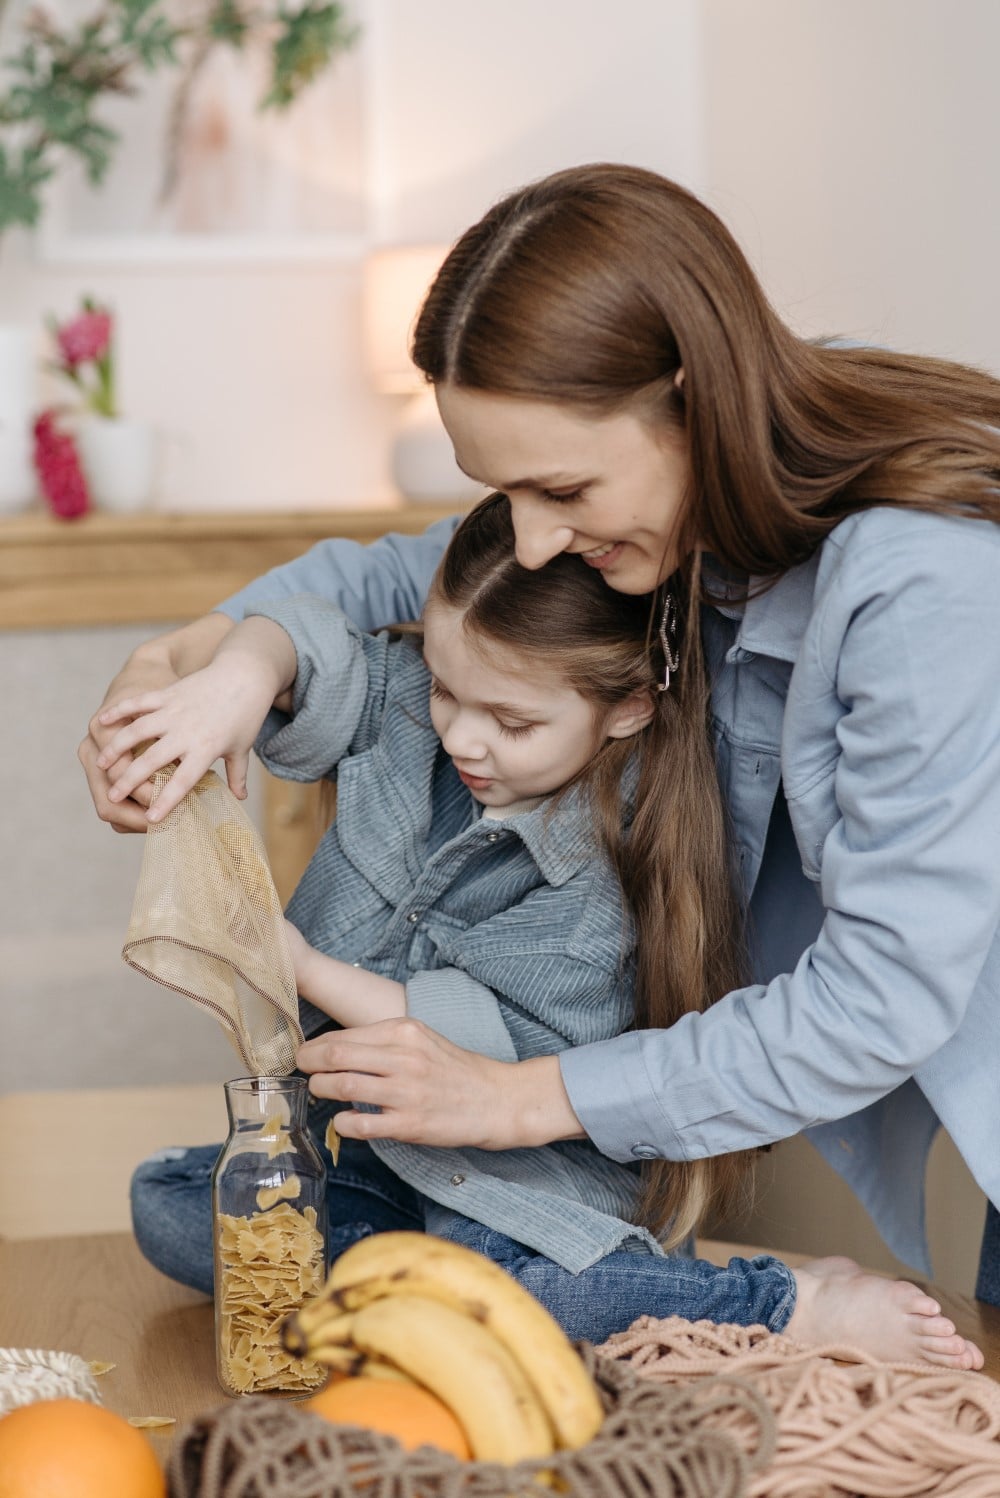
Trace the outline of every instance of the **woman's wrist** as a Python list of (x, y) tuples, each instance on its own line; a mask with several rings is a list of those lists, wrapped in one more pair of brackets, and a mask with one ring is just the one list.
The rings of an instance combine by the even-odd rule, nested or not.
[(525, 1059), (509, 1068), (514, 1077), (512, 1091), (504, 1084), (503, 1108), (514, 1122), (516, 1136), (509, 1147), (533, 1148), (556, 1141), (587, 1138), (586, 1133), (572, 1107), (562, 1077), (558, 1055)]

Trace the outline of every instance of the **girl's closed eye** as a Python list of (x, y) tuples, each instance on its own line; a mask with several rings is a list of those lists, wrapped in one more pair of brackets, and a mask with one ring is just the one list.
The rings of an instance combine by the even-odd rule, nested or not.
[(430, 686), (430, 695), (435, 698), (442, 700), (452, 700), (451, 695), (436, 679), (432, 678)]
[(557, 491), (546, 489), (541, 490), (542, 498), (555, 503), (569, 503), (581, 498), (585, 489), (581, 486), (569, 491)]
[(497, 725), (502, 735), (509, 738), (520, 738), (532, 732), (538, 725), (534, 723), (518, 724), (507, 724), (497, 718)]

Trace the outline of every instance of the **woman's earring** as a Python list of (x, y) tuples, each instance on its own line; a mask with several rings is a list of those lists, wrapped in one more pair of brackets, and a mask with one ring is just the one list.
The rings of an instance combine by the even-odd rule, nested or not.
[(676, 641), (677, 625), (678, 624), (676, 602), (671, 592), (666, 591), (658, 632), (663, 652), (665, 669), (663, 682), (658, 687), (658, 691), (662, 692), (669, 689), (671, 673), (676, 672), (679, 664), (679, 652)]

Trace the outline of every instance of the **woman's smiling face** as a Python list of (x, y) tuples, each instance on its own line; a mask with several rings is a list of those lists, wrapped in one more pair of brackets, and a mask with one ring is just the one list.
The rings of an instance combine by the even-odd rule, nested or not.
[(690, 485), (690, 464), (683, 434), (666, 429), (655, 434), (649, 423), (627, 411), (600, 417), (572, 405), (508, 396), (445, 384), (436, 387), (437, 402), (460, 467), (473, 479), (509, 495), (519, 563), (536, 570), (562, 551), (578, 555), (589, 565), (600, 570), (608, 586), (628, 594), (646, 594), (672, 574), (681, 560), (678, 540)]

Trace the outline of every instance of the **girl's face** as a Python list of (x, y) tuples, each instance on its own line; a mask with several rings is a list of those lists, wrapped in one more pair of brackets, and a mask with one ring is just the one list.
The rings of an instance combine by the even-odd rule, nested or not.
[(610, 721), (600, 722), (591, 703), (563, 682), (555, 669), (550, 671), (490, 641), (485, 651), (462, 626), (463, 612), (434, 599), (426, 607), (424, 622), (424, 660), (431, 674), (430, 715), (435, 729), (463, 781), (480, 804), (503, 808), (525, 799), (548, 795), (564, 785), (588, 764), (608, 737), (626, 737), (645, 724), (653, 708), (641, 699), (632, 699), (613, 710)]
[(561, 551), (577, 555), (601, 572), (609, 587), (628, 594), (649, 593), (679, 565), (678, 534), (690, 487), (690, 464), (683, 435), (668, 428), (659, 433), (633, 413), (599, 416), (566, 404), (517, 398), (444, 384), (437, 387), (437, 401), (460, 467), (473, 479), (510, 496), (518, 560), (525, 568), (538, 569)]

